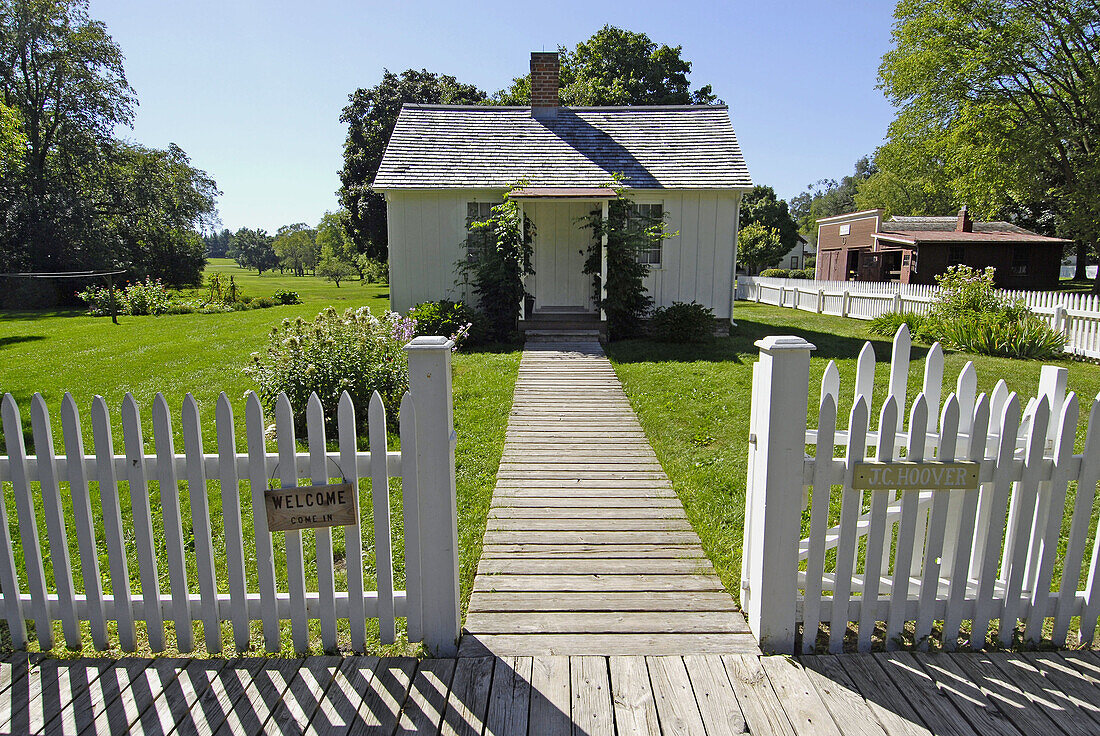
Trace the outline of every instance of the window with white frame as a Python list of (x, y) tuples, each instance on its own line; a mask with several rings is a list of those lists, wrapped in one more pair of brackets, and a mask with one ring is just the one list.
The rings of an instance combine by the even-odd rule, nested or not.
[[(657, 203), (655, 204), (632, 204), (628, 216), (627, 230), (648, 228), (663, 223), (663, 204)], [(662, 241), (653, 242), (646, 248), (639, 250), (637, 258), (639, 263), (660, 267), (662, 262)]]
[(473, 223), (487, 221), (492, 215), (492, 208), (496, 204), (492, 202), (468, 202), (466, 218), (466, 256), (469, 261), (477, 261), (484, 249), (492, 244), (493, 232), (487, 228), (472, 228)]

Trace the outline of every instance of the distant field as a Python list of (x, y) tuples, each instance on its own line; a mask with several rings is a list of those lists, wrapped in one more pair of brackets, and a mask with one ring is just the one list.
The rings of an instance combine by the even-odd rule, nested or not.
[[(278, 289), (292, 289), (302, 296), (304, 304), (218, 314), (193, 314), (152, 317), (120, 317), (118, 326), (105, 317), (88, 317), (80, 309), (0, 312), (0, 394), (11, 392), (20, 405), (28, 452), (33, 452), (29, 414), (31, 394), (41, 392), (56, 418), (65, 391), (71, 392), (84, 416), (85, 451), (93, 451), (89, 413), (93, 395), (103, 395), (111, 409), (116, 453), (122, 451), (120, 408), (125, 393), (132, 392), (142, 411), (147, 452), (153, 450), (150, 414), (154, 394), (163, 392), (176, 418), (177, 452), (182, 447), (178, 418), (184, 395), (190, 391), (199, 403), (207, 452), (215, 452), (214, 405), (223, 390), (234, 404), (239, 449), (245, 450), (243, 395), (254, 386), (242, 371), (253, 352), (264, 348), (271, 328), (285, 318), (312, 318), (329, 304), (339, 310), (365, 306), (377, 314), (388, 308), (388, 286), (345, 282), (339, 288), (324, 279), (245, 271), (228, 259), (213, 259), (207, 270), (233, 276), (249, 296), (269, 296)], [(463, 601), (468, 597), (477, 563), (519, 361), (519, 350), (506, 346), (475, 352), (458, 352), (453, 359), (460, 546)], [(394, 549), (397, 567), (395, 584), (404, 585), (399, 486), (395, 481), (391, 496), (394, 506)], [(2, 484), (18, 563), (22, 558), (11, 484)], [(209, 494), (217, 551), (221, 526), (219, 485), (211, 480)], [(317, 561), (311, 543), (307, 543), (307, 580), (315, 576)], [(151, 490), (154, 524), (160, 524), (159, 492), (153, 482)], [(241, 497), (246, 530), (251, 527), (251, 510), (247, 492)], [(131, 588), (139, 592), (137, 557), (130, 560)], [(339, 559), (343, 554), (343, 531), (336, 530), (333, 549)], [(125, 521), (129, 515), (128, 491), (124, 482), (120, 489)], [(53, 426), (57, 452), (64, 452), (59, 420)], [(70, 528), (69, 539), (74, 565), (79, 562), (74, 531)], [(363, 509), (370, 512), (369, 482), (364, 481)], [(372, 561), (368, 559), (366, 583), (373, 587)], [(221, 583), (225, 581), (224, 554), (218, 560)], [(93, 483), (92, 508), (99, 507), (98, 490)], [(101, 549), (101, 570), (108, 570), (105, 551)], [(275, 558), (280, 570), (285, 560), (280, 549)], [(78, 591), (82, 591), (78, 566), (74, 568)], [(40, 516), (40, 538), (46, 539), (45, 525)], [(374, 546), (368, 535), (363, 549), (369, 552)], [(346, 574), (340, 568), (337, 579), (338, 590)], [(250, 571), (250, 589), (256, 590), (254, 572)], [(47, 579), (52, 580), (50, 562), (46, 557)], [(195, 288), (184, 292), (185, 296), (200, 294)], [(160, 570), (166, 576), (167, 566), (162, 558)], [(185, 502), (184, 519), (190, 514)], [(289, 648), (289, 629), (284, 638)]]

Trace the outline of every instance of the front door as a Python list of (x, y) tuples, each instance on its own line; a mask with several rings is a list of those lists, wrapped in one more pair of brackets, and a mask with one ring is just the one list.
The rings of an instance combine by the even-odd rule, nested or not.
[(536, 274), (528, 279), (528, 288), (534, 295), (534, 313), (594, 313), (592, 277), (583, 273), (588, 248), (592, 241), (592, 230), (583, 226), (583, 221), (597, 205), (591, 202), (542, 201), (525, 204), (525, 211), (535, 227), (536, 233), (533, 242), (533, 266)]

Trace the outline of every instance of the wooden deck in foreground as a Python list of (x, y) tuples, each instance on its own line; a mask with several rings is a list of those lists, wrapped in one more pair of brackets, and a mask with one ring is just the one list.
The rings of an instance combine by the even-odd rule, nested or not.
[(795, 658), (751, 655), (476, 657), (443, 660), (357, 656), (296, 659), (47, 659), (17, 653), (0, 662), (0, 733), (9, 734), (337, 734), (462, 734), (492, 736), (675, 734), (714, 736), (739, 733), (816, 735), (973, 734), (1095, 734), (1100, 732), (1100, 658), (1091, 652), (1049, 653), (1015, 654), (857, 654)]
[(469, 607), (459, 656), (520, 655), (758, 653), (743, 616), (715, 574), (599, 343), (528, 342), (521, 362), (481, 558)]

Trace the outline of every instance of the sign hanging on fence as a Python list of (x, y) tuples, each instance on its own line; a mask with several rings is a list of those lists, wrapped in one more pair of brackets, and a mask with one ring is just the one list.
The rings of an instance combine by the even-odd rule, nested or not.
[(855, 464), (852, 487), (856, 490), (973, 490), (979, 488), (980, 464), (976, 462), (900, 461), (869, 461)]
[(355, 496), (351, 482), (339, 484), (282, 488), (265, 490), (265, 501), (269, 532), (352, 525), (357, 519)]

